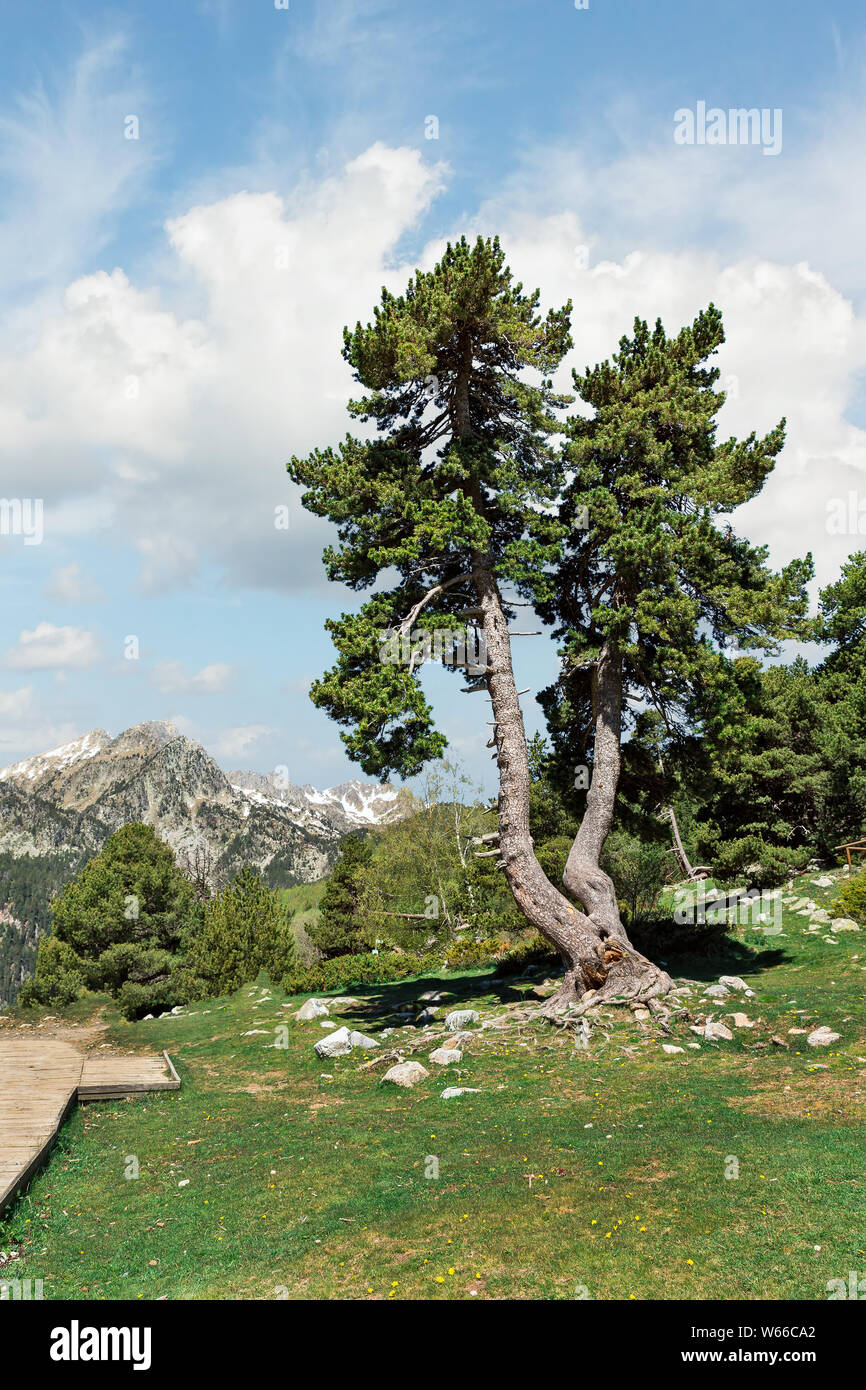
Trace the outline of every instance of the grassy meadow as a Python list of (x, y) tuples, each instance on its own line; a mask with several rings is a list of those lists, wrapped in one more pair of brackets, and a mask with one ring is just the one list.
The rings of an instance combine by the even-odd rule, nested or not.
[[(124, 1050), (168, 1050), (183, 1081), (181, 1092), (78, 1106), (45, 1168), (0, 1224), (0, 1250), (20, 1249), (20, 1274), (43, 1279), (46, 1299), (695, 1299), (827, 1299), (826, 1282), (866, 1268), (863, 1125), (866, 1084), (866, 934), (807, 933), (806, 918), (786, 910), (783, 935), (771, 938), (740, 928), (717, 960), (670, 960), (676, 980), (690, 982), (689, 1010), (725, 1021), (738, 1009), (755, 1022), (724, 1043), (698, 1039), (685, 1016), (661, 1027), (611, 1007), (596, 1021), (586, 1050), (566, 1031), (525, 1015), (543, 976), (500, 979), (492, 968), (351, 991), (358, 1003), (334, 1006), (333, 1018), (372, 1035), (393, 1027), (381, 1048), (402, 1047), (432, 1073), (411, 1091), (383, 1083), (367, 1052), (322, 1061), (312, 1047), (326, 1029), (294, 1019), (296, 1005), (262, 979), (227, 998), (193, 1004), (176, 1016), (129, 1024), (102, 998), (81, 1001), (67, 1012), (71, 1023), (99, 1013), (109, 1030), (93, 1042)], [(472, 1007), (500, 1026), (474, 1027), (460, 1064), (442, 1068), (427, 1059), (443, 1032), (439, 1023), (425, 1033), (404, 1016), (422, 993), (436, 988), (451, 996), (441, 1008)], [(722, 973), (742, 975), (756, 997), (706, 1001), (701, 992)], [(828, 1049), (807, 1047), (805, 1033), (825, 1023), (842, 1037)], [(824, 906), (833, 893), (813, 887), (808, 874), (795, 887)], [(17, 1010), (3, 1027), (40, 1026), (39, 1014)], [(441, 1099), (445, 1086), (477, 1088), (457, 1099)], [(135, 1157), (139, 1178), (126, 1178)]]

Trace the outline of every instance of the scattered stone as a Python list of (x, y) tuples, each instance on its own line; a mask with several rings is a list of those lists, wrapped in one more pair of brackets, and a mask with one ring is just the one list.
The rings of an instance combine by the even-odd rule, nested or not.
[(473, 1093), (479, 1093), (480, 1088), (447, 1087), (441, 1093), (441, 1099), (447, 1099), (458, 1098), (464, 1094)]
[(315, 1044), (314, 1049), (319, 1057), (329, 1058), (342, 1056), (351, 1052), (352, 1046), (350, 1039), (350, 1030), (344, 1026), (322, 1038)]
[(795, 1028), (793, 1027), (787, 1030), (789, 1035), (807, 1035), (808, 1030), (804, 1028)]
[(725, 975), (720, 977), (719, 983), (724, 985), (730, 991), (745, 993), (749, 997), (753, 996), (753, 992), (742, 978), (734, 976)]
[(457, 1047), (442, 1046), (429, 1054), (431, 1061), (440, 1065), (445, 1066), (460, 1062), (464, 1053)]
[(427, 1007), (417, 1017), (417, 1022), (422, 1025), (430, 1024), (436, 1021), (438, 1013), (437, 1009)]
[(318, 1025), (322, 1028), (327, 1029), (333, 1029), (339, 1027), (333, 1020), (328, 1019), (326, 1020), (320, 1020)]
[(298, 1010), (295, 1016), (297, 1020), (302, 1022), (311, 1021), (329, 1014), (329, 1008), (322, 1000), (311, 998)]
[(724, 983), (720, 982), (706, 988), (704, 992), (706, 996), (713, 998), (727, 998), (730, 992)]
[(383, 1082), (390, 1082), (402, 1087), (411, 1088), (429, 1076), (429, 1072), (418, 1062), (408, 1061), (391, 1067), (382, 1078)]
[(380, 1045), (379, 1041), (364, 1034), (358, 1031), (351, 1031), (349, 1034), (349, 1041), (352, 1047), (357, 1047), (366, 1050), (378, 1048)]
[(636, 1020), (645, 1020), (650, 1018), (650, 1013), (648, 1009), (641, 1007), (633, 1009), (633, 1013)]
[(770, 1040), (772, 1044), (783, 1047), (787, 1047), (788, 1043), (783, 1039), (777, 1035), (773, 1035)]
[(820, 1047), (827, 1046), (835, 1042), (840, 1040), (841, 1035), (832, 1031), (827, 1025), (823, 1025), (808, 1035), (807, 1040), (808, 1045), (812, 1047)]
[(464, 1028), (468, 1025), (477, 1022), (480, 1016), (477, 1010), (455, 1010), (448, 1014), (445, 1019), (445, 1027), (450, 1031), (456, 1031)]
[(354, 1007), (360, 1005), (360, 1000), (351, 996), (337, 997), (329, 1001), (329, 1007), (333, 1009), (339, 1007), (343, 1008), (350, 1007)]
[(854, 931), (859, 932), (860, 928), (857, 923), (850, 919), (841, 918), (839, 919), (833, 919), (830, 924), (830, 930), (833, 932)]
[(738, 1028), (751, 1028), (755, 1025), (743, 1012), (737, 1012), (731, 1015), (734, 1026)]
[(729, 1041), (733, 1039), (733, 1034), (726, 1026), (718, 1022), (708, 1021), (705, 1025), (703, 1033), (704, 1038), (711, 1040), (724, 1040)]
[(820, 888), (828, 888), (833, 886), (834, 881), (829, 875), (823, 875), (825, 876), (810, 880), (811, 884)]
[(666, 1043), (662, 1045), (662, 1050), (667, 1054), (683, 1053), (684, 1049), (681, 1047)]

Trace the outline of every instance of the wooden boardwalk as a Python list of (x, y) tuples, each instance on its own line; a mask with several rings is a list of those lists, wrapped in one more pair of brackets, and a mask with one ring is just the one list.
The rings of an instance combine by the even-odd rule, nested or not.
[(13, 1038), (0, 1040), (0, 1210), (25, 1187), (43, 1161), (65, 1119), (79, 1100), (107, 1099), (148, 1091), (178, 1089), (181, 1084), (166, 1052), (161, 1056), (89, 1056), (69, 1042), (43, 1038)]

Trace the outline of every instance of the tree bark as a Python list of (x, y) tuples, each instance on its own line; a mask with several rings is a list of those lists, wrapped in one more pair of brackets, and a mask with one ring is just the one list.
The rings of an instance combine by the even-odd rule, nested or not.
[(525, 731), (512, 666), (509, 635), (496, 580), (482, 557), (475, 557), (474, 582), (478, 597), (488, 661), (487, 686), (493, 707), (494, 735), (500, 777), (499, 810), (500, 861), (515, 902), (531, 924), (559, 951), (566, 971), (562, 986), (540, 1011), (552, 1017), (570, 1007), (617, 999), (643, 1003), (670, 990), (670, 978), (633, 948), (621, 923), (613, 883), (597, 864), (612, 819), (620, 756), (622, 681), (620, 656), (613, 648), (602, 654), (596, 675), (596, 736), (594, 769), (584, 819), (568, 859), (563, 881), (568, 892), (573, 893), (585, 910), (572, 903), (548, 880), (534, 853), (529, 820), (529, 767)]

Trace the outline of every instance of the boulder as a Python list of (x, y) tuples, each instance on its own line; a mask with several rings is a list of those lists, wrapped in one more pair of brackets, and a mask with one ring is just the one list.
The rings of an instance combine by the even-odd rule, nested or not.
[(352, 1046), (350, 1039), (350, 1030), (346, 1027), (342, 1027), (320, 1039), (315, 1045), (314, 1050), (319, 1057), (328, 1058), (343, 1056), (351, 1052)]
[(383, 1082), (389, 1082), (405, 1088), (411, 1088), (428, 1077), (429, 1073), (421, 1064), (413, 1061), (408, 1061), (391, 1067), (382, 1078)]
[(812, 1047), (821, 1047), (828, 1046), (840, 1040), (841, 1035), (832, 1031), (826, 1024), (815, 1030), (808, 1035), (807, 1040), (808, 1045)]
[(684, 1048), (670, 1044), (662, 1044), (662, 1051), (669, 1054), (684, 1053)]
[(479, 1088), (446, 1087), (441, 1093), (441, 1099), (447, 1099), (458, 1098), (464, 1094), (473, 1093), (479, 1093)]
[(755, 1025), (743, 1012), (736, 1012), (731, 1015), (734, 1027), (739, 1028), (751, 1028)]
[(461, 1050), (456, 1047), (445, 1047), (436, 1048), (430, 1055), (430, 1060), (440, 1065), (445, 1066), (461, 1062), (463, 1054)]
[(311, 997), (298, 1011), (295, 1016), (298, 1021), (306, 1022), (329, 1015), (329, 1007), (322, 1001)]
[(349, 1034), (349, 1041), (352, 1047), (367, 1050), (378, 1048), (380, 1045), (379, 1041), (364, 1034), (358, 1031), (351, 1031)]
[(856, 931), (860, 931), (858, 924), (851, 919), (839, 918), (831, 920), (830, 927), (831, 932)]
[(479, 1020), (480, 1014), (475, 1010), (456, 1010), (449, 1013), (445, 1019), (445, 1027), (450, 1031), (456, 1031), (464, 1028), (470, 1024), (475, 1023)]
[(712, 998), (727, 998), (730, 992), (724, 983), (719, 982), (706, 988), (704, 992), (705, 995)]
[(719, 978), (719, 983), (725, 986), (729, 991), (736, 992), (744, 992), (747, 996), (753, 993), (743, 979), (735, 976), (724, 975)]
[(703, 1037), (709, 1040), (724, 1040), (729, 1041), (733, 1039), (733, 1034), (726, 1026), (718, 1022), (708, 1021), (703, 1030)]

